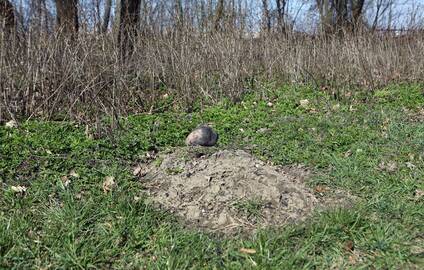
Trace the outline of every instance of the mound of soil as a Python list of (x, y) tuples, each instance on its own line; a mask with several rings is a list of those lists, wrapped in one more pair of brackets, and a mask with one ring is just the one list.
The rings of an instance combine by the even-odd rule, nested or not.
[[(278, 167), (268, 165), (242, 150), (222, 150), (206, 154), (207, 149), (200, 147), (180, 149), (170, 153), (161, 155), (144, 167), (141, 179), (145, 184), (148, 196), (157, 206), (164, 208), (180, 216), (191, 227), (201, 228), (210, 231), (218, 231), (226, 233), (237, 231), (251, 231), (261, 227), (281, 225), (290, 222), (303, 220), (310, 215), (313, 209), (318, 206), (327, 204), (326, 200), (304, 185), (304, 180), (309, 174), (308, 170), (301, 166)], [(332, 198), (327, 201), (334, 203), (336, 199)], [(339, 196), (342, 201), (345, 196)]]

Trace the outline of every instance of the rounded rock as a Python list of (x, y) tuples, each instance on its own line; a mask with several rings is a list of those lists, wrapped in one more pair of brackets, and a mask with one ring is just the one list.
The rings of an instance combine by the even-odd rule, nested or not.
[(186, 140), (186, 145), (191, 146), (214, 146), (217, 142), (218, 138), (218, 134), (210, 127), (206, 125), (201, 125), (190, 133), (187, 137)]

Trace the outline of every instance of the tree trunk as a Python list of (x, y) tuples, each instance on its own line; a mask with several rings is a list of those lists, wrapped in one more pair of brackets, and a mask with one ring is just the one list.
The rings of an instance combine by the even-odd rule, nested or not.
[(102, 33), (106, 33), (109, 25), (111, 10), (112, 0), (105, 0), (104, 7), (104, 12), (103, 16), (102, 25), (101, 29)]
[(286, 31), (285, 23), (284, 20), (285, 14), (285, 10), (287, 3), (288, 0), (276, 0), (277, 14), (277, 23), (279, 30), (283, 33), (287, 32)]
[(182, 30), (182, 29), (184, 25), (184, 16), (183, 11), (182, 0), (175, 0), (175, 8), (174, 13), (175, 11), (175, 22), (176, 28), (178, 31)]
[(345, 28), (354, 32), (358, 25), (361, 21), (364, 5), (365, 0), (317, 0), (317, 6), (319, 10), (321, 23), (321, 29), (323, 32), (328, 34), (337, 32), (342, 33)]
[(53, 29), (54, 23), (54, 18), (49, 12), (47, 7), (46, 0), (42, 0), (42, 7), (44, 14), (44, 28), (46, 32), (50, 32), (51, 29)]
[(342, 30), (346, 28), (349, 24), (347, 0), (333, 0), (333, 4), (336, 15), (335, 16), (336, 18), (334, 23), (334, 27), (337, 32), (341, 33)]
[(214, 27), (215, 31), (221, 30), (220, 29), (220, 25), (224, 15), (224, 0), (218, 0), (218, 1), (215, 14)]
[(207, 23), (208, 25), (207, 18), (205, 3), (202, 0), (200, 3), (200, 24), (199, 26), (202, 32), (206, 29), (207, 29)]
[(52, 27), (55, 23), (55, 17), (52, 17), (47, 7), (46, 0), (31, 0), (29, 6), (29, 13), (28, 17), (30, 22), (31, 28), (35, 27), (38, 31), (43, 32), (43, 31), (49, 33)]
[(331, 0), (317, 0), (317, 6), (319, 11), (320, 17), (320, 29), (322, 33), (326, 34), (331, 33), (333, 28), (332, 7), (330, 3)]
[(352, 6), (352, 14), (353, 22), (355, 26), (356, 27), (357, 27), (361, 20), (361, 17), (363, 12), (365, 0), (357, 0), (352, 2), (356, 4)]
[(121, 0), (119, 4), (117, 12), (118, 16), (118, 23), (119, 27), (117, 40), (121, 55), (121, 58), (124, 60), (132, 54), (134, 46), (133, 43), (137, 35), (137, 29), (140, 17), (140, 8), (141, 0)]
[(79, 28), (78, 15), (78, 0), (56, 0), (56, 7), (57, 25), (60, 30), (68, 34), (72, 37), (77, 34)]
[(262, 21), (263, 29), (264, 30), (267, 32), (270, 32), (271, 28), (271, 19), (269, 10), (268, 5), (268, 1), (266, 0), (262, 0), (263, 10), (263, 17)]
[(12, 4), (7, 0), (0, 0), (0, 27), (5, 27), (5, 31), (9, 31), (15, 28), (15, 19), (14, 8)]

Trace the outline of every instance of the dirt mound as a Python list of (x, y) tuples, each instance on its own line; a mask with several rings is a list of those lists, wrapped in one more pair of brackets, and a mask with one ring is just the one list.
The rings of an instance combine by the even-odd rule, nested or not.
[[(156, 160), (146, 165), (141, 179), (145, 184), (147, 194), (155, 204), (180, 216), (186, 221), (187, 225), (212, 231), (230, 232), (239, 231), (250, 231), (260, 227), (280, 225), (286, 223), (305, 219), (315, 207), (327, 204), (322, 198), (318, 198), (311, 190), (304, 185), (304, 179), (310, 174), (303, 166), (277, 167), (268, 165), (242, 150), (231, 151), (225, 150), (215, 152), (202, 148), (187, 148), (177, 150), (171, 153), (157, 157)], [(210, 151), (213, 153), (207, 153), (203, 151)], [(334, 202), (334, 198), (328, 201)]]

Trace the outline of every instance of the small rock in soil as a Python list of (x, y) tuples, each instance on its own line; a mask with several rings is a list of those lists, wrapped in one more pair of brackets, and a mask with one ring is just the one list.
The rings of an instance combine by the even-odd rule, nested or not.
[(186, 140), (186, 144), (189, 146), (214, 146), (217, 142), (218, 138), (218, 134), (210, 127), (206, 125), (201, 125), (190, 133), (187, 137)]

